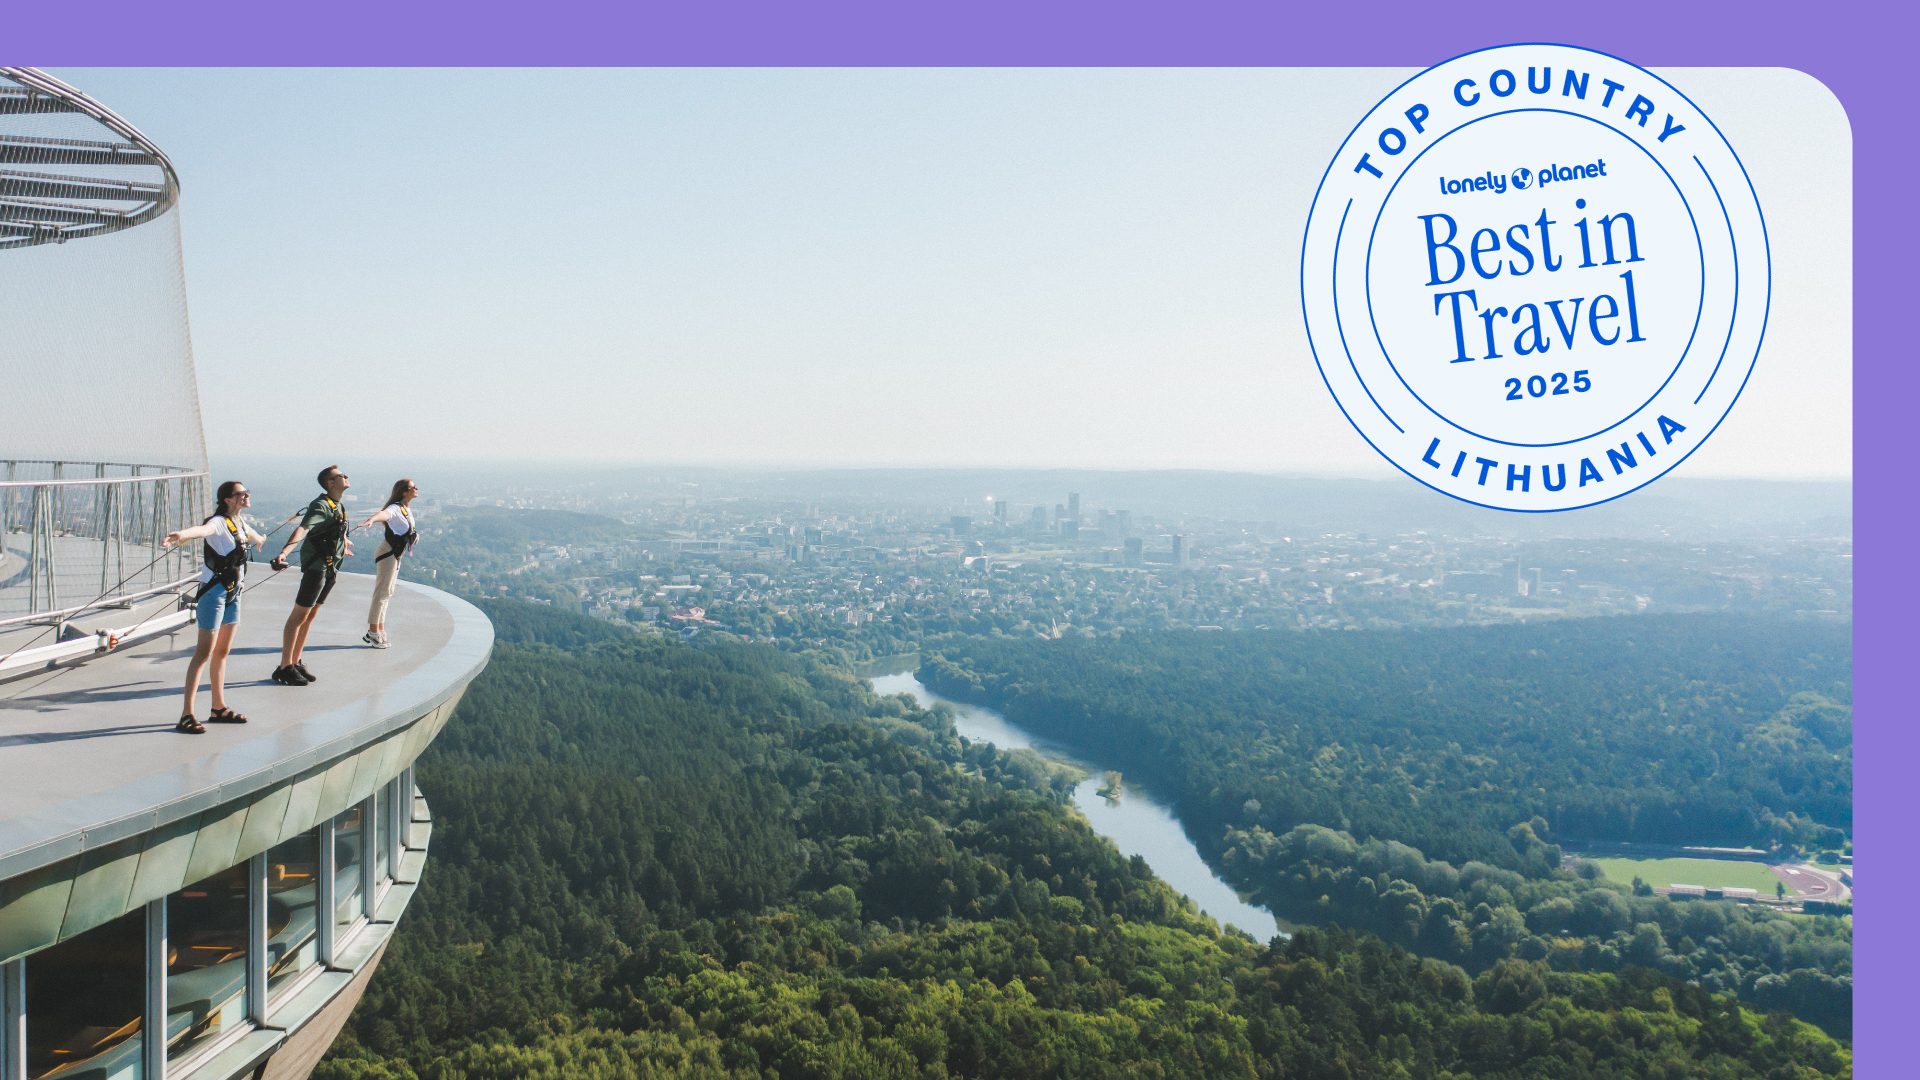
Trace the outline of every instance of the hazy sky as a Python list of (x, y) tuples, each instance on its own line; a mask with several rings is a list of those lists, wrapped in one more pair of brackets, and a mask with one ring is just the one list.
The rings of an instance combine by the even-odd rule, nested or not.
[[(381, 457), (1015, 466), (1202, 467), (1395, 476), (1338, 414), (1305, 346), (1294, 270), (1312, 187), (1353, 122), (1407, 73), (1384, 71), (57, 70), (53, 72), (122, 113), (168, 151), (183, 178), (184, 240), (194, 341), (212, 456), (232, 462), (252, 453), (350, 458), (352, 445), (378, 446)], [(1851, 474), (1850, 142), (1841, 108), (1816, 81), (1787, 71), (1663, 71), (1713, 117), (1749, 166), (1770, 226), (1776, 285), (1766, 347), (1749, 389), (1721, 429), (1681, 470), (1688, 476), (1843, 476)], [(328, 407), (340, 418), (323, 433), (290, 422)]]

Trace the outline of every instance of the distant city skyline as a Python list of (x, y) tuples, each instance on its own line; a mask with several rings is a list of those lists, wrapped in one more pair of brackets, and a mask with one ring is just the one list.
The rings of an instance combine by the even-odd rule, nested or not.
[[(829, 466), (1188, 468), (1379, 477), (1395, 476), (1338, 414), (1303, 342), (1295, 278), (1300, 224), (1327, 157), (1361, 113), (1401, 76), (1394, 71), (692, 70), (54, 70), (149, 133), (180, 168), (188, 291), (209, 449), (215, 459), (377, 451), (381, 457)], [(1822, 86), (1790, 70), (1663, 70), (1705, 108), (1743, 156), (1768, 216), (1776, 280), (1767, 344), (1749, 390), (1714, 437), (1676, 476), (1842, 478), (1851, 475), (1850, 142), (1843, 111)], [(333, 409), (339, 424), (288, 423)]]

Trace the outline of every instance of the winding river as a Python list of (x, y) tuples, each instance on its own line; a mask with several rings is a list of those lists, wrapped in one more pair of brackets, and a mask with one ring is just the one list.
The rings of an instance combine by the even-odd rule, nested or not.
[(1078, 784), (1071, 798), (1075, 807), (1099, 833), (1109, 838), (1124, 855), (1140, 855), (1162, 879), (1195, 901), (1202, 911), (1265, 942), (1285, 930), (1271, 913), (1245, 902), (1228, 884), (1216, 877), (1201, 857), (1171, 809), (1132, 779), (1126, 779), (1118, 800), (1096, 794), (1104, 784), (1104, 768), (1059, 745), (1031, 735), (994, 710), (942, 698), (923, 686), (912, 671), (870, 676), (873, 689), (881, 695), (909, 694), (924, 708), (943, 702), (953, 709), (958, 733), (969, 740), (987, 742), (1006, 750), (1026, 748), (1085, 771), (1089, 777)]

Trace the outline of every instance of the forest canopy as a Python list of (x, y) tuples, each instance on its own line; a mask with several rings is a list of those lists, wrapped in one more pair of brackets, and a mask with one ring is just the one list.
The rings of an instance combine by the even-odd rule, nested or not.
[(1825, 1076), (1850, 1072), (1847, 1049), (1812, 1027), (1646, 969), (1603, 974), (1557, 971), (1541, 960), (1505, 959), (1476, 974), (1352, 930), (1310, 930), (1263, 945), (1194, 913), (1138, 858), (1125, 858), (1066, 808), (1060, 786), (987, 747), (962, 744), (945, 715), (873, 695), (846, 671), (768, 648), (606, 639), (576, 617), (525, 605), (487, 604), (501, 633), (495, 656), (419, 766), (418, 780), (434, 810), (433, 847), (421, 887), (363, 1002), (317, 1077), (932, 1076)]
[(1349, 633), (1149, 633), (1101, 641), (955, 640), (924, 656), (919, 677), (939, 694), (996, 707), (1021, 726), (1084, 751), (1175, 794), (1185, 828), (1227, 878), (1287, 919), (1362, 928), (1424, 954), (1482, 971), (1507, 959), (1543, 960), (1558, 971), (1613, 971), (1641, 965), (1799, 1015), (1844, 1038), (1851, 1030), (1851, 921), (1836, 916), (1787, 917), (1743, 906), (1682, 905), (1589, 879), (1563, 867), (1563, 844), (1602, 841), (1773, 848), (1782, 857), (1849, 843), (1851, 832), (1850, 636), (1832, 622), (1701, 616), (1642, 616), (1439, 630)]

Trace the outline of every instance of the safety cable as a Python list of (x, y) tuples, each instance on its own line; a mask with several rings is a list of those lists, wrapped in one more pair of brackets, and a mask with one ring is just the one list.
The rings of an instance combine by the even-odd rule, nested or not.
[[(125, 584), (154, 566), (169, 555), (170, 551), (164, 548), (148, 563), (124, 577), (118, 582), (100, 593), (76, 610), (84, 611), (119, 589)], [(68, 620), (57, 620), (49, 625), (4, 656), (0, 656), (0, 667), (20, 652), (39, 641), (46, 634)]]
[[(241, 595), (250, 590), (273, 579), (280, 573), (291, 568), (292, 564), (286, 563), (281, 566), (273, 569), (265, 578), (245, 584), (241, 587)], [(365, 528), (369, 527), (365, 522), (360, 525), (349, 527), (344, 535), (349, 537)], [(288, 518), (289, 522), (300, 515), (298, 511), (292, 518)], [(269, 560), (268, 565), (272, 567), (272, 560)], [(278, 527), (273, 531), (278, 532)], [(272, 534), (268, 534), (269, 540)]]
[[(12, 699), (25, 691), (38, 689), (51, 679), (61, 676), (74, 669), (71, 665), (56, 667), (46, 673), (47, 677), (36, 681), (18, 680), (11, 681), (6, 690), (0, 697)], [(124, 633), (112, 639), (116, 644), (118, 640), (133, 636), (145, 625), (170, 613), (165, 608), (128, 628)], [(264, 535), (264, 539), (269, 540), (303, 515), (303, 507), (286, 518)], [(0, 659), (0, 666), (45, 634), (45, 630)], [(99, 596), (95, 597), (89, 604), (95, 603), (141, 572), (142, 568)], [(276, 576), (281, 570), (275, 570), (265, 577), (241, 587), (243, 592)], [(162, 551), (148, 566), (152, 566), (170, 553), (170, 549)], [(364, 525), (349, 527), (347, 536), (371, 526)]]
[[(161, 551), (148, 563), (137, 569), (91, 599), (78, 610), (85, 610), (114, 593), (127, 583), (173, 554), (173, 550), (163, 544)], [(36, 643), (48, 633), (69, 620), (59, 620), (51, 624), (0, 658), (0, 667), (18, 654)], [(267, 540), (300, 517), (302, 511), (296, 511), (263, 537)], [(160, 615), (156, 614), (136, 624), (125, 634), (114, 638), (129, 636)]]
[[(236, 601), (248, 591), (271, 580), (286, 569), (290, 568), (291, 564), (287, 564), (273, 570), (264, 577), (244, 584), (235, 598)], [(277, 526), (263, 536), (263, 540), (269, 540), (288, 525), (302, 516), (304, 507), (286, 518)], [(151, 616), (129, 628), (124, 637), (130, 637), (143, 626), (166, 613), (162, 612)], [(362, 527), (353, 527), (348, 530), (346, 535), (350, 536)], [(268, 560), (268, 565), (272, 566), (272, 560)]]

